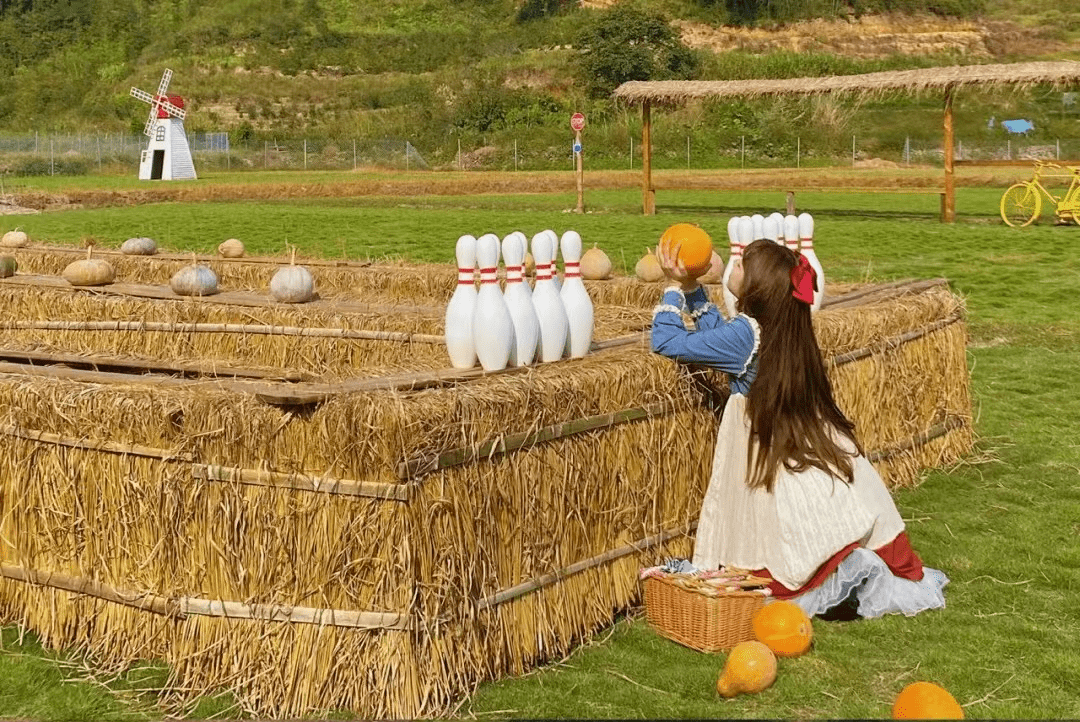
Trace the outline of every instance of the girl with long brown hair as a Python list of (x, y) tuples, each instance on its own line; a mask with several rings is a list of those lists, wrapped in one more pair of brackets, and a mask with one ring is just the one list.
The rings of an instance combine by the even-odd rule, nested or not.
[[(714, 454), (712, 474), (699, 519), (692, 564), (700, 570), (729, 566), (753, 570), (772, 579), (773, 597), (795, 601), (809, 614), (847, 618), (895, 613), (911, 614), (945, 605), (942, 589), (948, 580), (942, 572), (925, 567), (910, 545), (901, 517), (880, 477), (863, 455), (853, 426), (835, 402), (812, 324), (810, 307), (817, 279), (806, 258), (767, 239), (751, 243), (732, 273), (727, 287), (737, 298), (738, 316), (727, 321), (708, 299), (706, 291), (678, 260), (678, 245), (656, 249), (664, 272), (673, 281), (653, 315), (652, 350), (681, 362), (707, 366), (728, 373), (730, 394), (722, 419)], [(683, 312), (694, 320), (694, 331), (684, 327)]]

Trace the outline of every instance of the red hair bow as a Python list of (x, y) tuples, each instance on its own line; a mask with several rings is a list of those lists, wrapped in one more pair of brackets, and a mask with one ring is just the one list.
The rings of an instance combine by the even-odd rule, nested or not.
[(799, 254), (798, 264), (790, 270), (790, 277), (793, 288), (792, 297), (809, 305), (813, 304), (816, 273), (805, 255)]

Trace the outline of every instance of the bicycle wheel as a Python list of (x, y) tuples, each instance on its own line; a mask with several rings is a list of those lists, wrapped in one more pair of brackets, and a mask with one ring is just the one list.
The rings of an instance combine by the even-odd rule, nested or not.
[(1041, 198), (1037, 189), (1029, 182), (1013, 184), (1004, 192), (1000, 204), (1000, 213), (1004, 222), (1011, 227), (1024, 227), (1030, 224), (1040, 215), (1041, 207)]

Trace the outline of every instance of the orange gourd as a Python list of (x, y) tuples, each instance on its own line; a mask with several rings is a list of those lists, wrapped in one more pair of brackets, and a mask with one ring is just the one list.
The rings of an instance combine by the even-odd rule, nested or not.
[(796, 657), (805, 653), (810, 647), (813, 636), (813, 629), (810, 619), (797, 604), (787, 601), (772, 601), (757, 611), (752, 618), (752, 627), (756, 639), (769, 647), (779, 657)]
[(688, 223), (679, 223), (668, 228), (661, 237), (660, 243), (661, 249), (669, 254), (674, 247), (679, 247), (679, 257), (689, 274), (696, 277), (701, 275), (709, 270), (713, 252), (713, 245), (710, 237), (703, 229), (696, 225)]
[(964, 719), (963, 710), (952, 695), (942, 687), (928, 682), (915, 682), (907, 686), (897, 695), (892, 708), (892, 719)]
[(775, 679), (777, 667), (776, 658), (770, 649), (760, 642), (750, 641), (737, 644), (730, 652), (717, 684), (717, 692), (724, 697), (734, 697), (741, 693), (758, 693), (770, 686)]

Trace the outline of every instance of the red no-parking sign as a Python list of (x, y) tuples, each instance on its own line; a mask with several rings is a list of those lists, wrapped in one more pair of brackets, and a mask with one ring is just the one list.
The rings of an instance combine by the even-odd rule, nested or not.
[(586, 117), (581, 113), (579, 112), (572, 115), (570, 123), (571, 127), (574, 131), (579, 132), (586, 126)]

